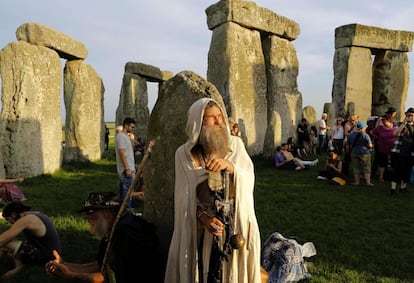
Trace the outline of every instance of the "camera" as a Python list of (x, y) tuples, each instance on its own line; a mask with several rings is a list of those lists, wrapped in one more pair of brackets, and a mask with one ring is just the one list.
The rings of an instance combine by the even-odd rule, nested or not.
[(405, 121), (406, 119), (406, 122), (412, 122), (413, 121), (413, 117), (406, 117)]

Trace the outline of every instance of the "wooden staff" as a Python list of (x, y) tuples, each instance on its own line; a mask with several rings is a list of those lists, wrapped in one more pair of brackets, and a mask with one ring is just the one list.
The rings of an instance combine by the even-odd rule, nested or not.
[(138, 181), (140, 175), (143, 171), (143, 169), (148, 158), (152, 150), (152, 148), (155, 144), (155, 140), (151, 140), (148, 145), (146, 149), (143, 157), (138, 167), (138, 169), (132, 182), (124, 198), (113, 224), (110, 235), (109, 235), (106, 249), (103, 261), (101, 268), (101, 272), (104, 274), (105, 273), (105, 269), (111, 247), (112, 238), (116, 227), (125, 209), (131, 195)]

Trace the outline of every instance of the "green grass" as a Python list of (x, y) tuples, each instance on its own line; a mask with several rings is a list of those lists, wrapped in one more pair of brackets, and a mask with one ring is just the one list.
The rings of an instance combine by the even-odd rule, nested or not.
[[(329, 185), (323, 181), (316, 180), (318, 170), (322, 169), (323, 165), (298, 172), (292, 171), (279, 171), (272, 167), (270, 161), (256, 156), (254, 160), (256, 173), (256, 185), (255, 194), (256, 212), (263, 242), (272, 233), (276, 231), (287, 237), (295, 237), (299, 243), (313, 242), (317, 250), (317, 255), (305, 260), (312, 262), (310, 282), (414, 282), (414, 234), (414, 210), (413, 195), (399, 195), (392, 197), (388, 196), (389, 184), (376, 182), (376, 188)], [(53, 219), (60, 233), (64, 251), (64, 259), (73, 262), (84, 262), (93, 260), (99, 242), (88, 233), (88, 226), (82, 215), (77, 212), (90, 192), (105, 190), (117, 191), (117, 177), (115, 167), (113, 144), (111, 139), (111, 148), (99, 162), (67, 165), (54, 174), (27, 179), (21, 186), (28, 199), (26, 203), (34, 209), (44, 211)], [(29, 267), (12, 279), (0, 282), (23, 282), (27, 283), (42, 282), (65, 282), (67, 281), (47, 277), (42, 267)], [(2, 231), (8, 228), (8, 224), (1, 219), (0, 227)]]

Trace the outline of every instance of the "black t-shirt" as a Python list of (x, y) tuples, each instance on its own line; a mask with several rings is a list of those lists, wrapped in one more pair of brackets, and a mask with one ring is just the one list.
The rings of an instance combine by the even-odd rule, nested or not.
[[(156, 232), (155, 226), (141, 217), (129, 213), (125, 213), (120, 219), (112, 239), (111, 250), (107, 262), (109, 266), (115, 274), (117, 283), (131, 283), (154, 282), (164, 282), (165, 262), (159, 250), (159, 241)], [(97, 258), (99, 264), (101, 267), (103, 260), (107, 245), (107, 241), (105, 239), (101, 241)]]

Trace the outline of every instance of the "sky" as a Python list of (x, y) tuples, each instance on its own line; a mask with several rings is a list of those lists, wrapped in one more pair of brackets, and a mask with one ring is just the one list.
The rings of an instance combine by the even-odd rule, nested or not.
[[(50, 27), (68, 35), (82, 42), (89, 51), (85, 62), (93, 67), (102, 79), (105, 87), (104, 103), (105, 111), (105, 121), (114, 121), (120, 93), (125, 63), (136, 62), (152, 65), (175, 74), (185, 70), (190, 70), (206, 78), (208, 53), (212, 32), (207, 28), (205, 9), (218, 1), (190, 0), (152, 0), (148, 1), (132, 0), (82, 0), (60, 1), (51, 0), (31, 1), (21, 1), (0, 1), (0, 49), (16, 40), (15, 33), (19, 26), (28, 22), (36, 22)], [(414, 31), (414, 1), (400, 0), (353, 0), (343, 1), (321, 0), (256, 0), (258, 5), (297, 22), (300, 26), (301, 32), (298, 38), (292, 42), (296, 49), (299, 62), (298, 88), (303, 98), (303, 107), (310, 105), (315, 108), (318, 116), (322, 113), (324, 103), (331, 102), (331, 97), (333, 78), (334, 32), (337, 27), (354, 23), (396, 30)], [(149, 108), (152, 109), (157, 95), (157, 84), (149, 83)], [(414, 86), (409, 86), (406, 108), (414, 106)], [(414, 54), (408, 52), (409, 64), (414, 66)], [(414, 67), (410, 67), (410, 78), (413, 78)]]

